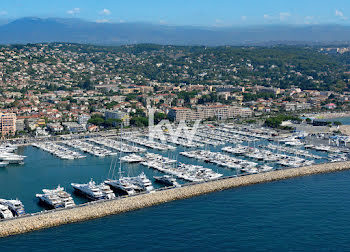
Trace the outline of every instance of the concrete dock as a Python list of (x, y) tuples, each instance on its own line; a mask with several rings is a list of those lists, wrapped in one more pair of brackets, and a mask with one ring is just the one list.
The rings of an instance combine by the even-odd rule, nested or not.
[(285, 179), (296, 177), (322, 173), (328, 173), (350, 169), (350, 161), (346, 162), (330, 163), (317, 165), (306, 167), (281, 170), (245, 176), (225, 178), (219, 180), (197, 184), (190, 185), (179, 188), (174, 188), (166, 190), (161, 190), (150, 193), (127, 197), (115, 200), (86, 204), (73, 208), (44, 212), (39, 214), (29, 215), (24, 217), (1, 221), (0, 224), (0, 237), (4, 237), (28, 232), (61, 225), (71, 223), (93, 219), (143, 208), (180, 199), (184, 199), (208, 193), (240, 186), (245, 186), (253, 184), (262, 183)]

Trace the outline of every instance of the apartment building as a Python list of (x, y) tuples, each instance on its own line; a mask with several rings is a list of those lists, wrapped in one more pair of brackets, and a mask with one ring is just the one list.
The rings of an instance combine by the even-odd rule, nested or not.
[(0, 113), (0, 131), (2, 136), (4, 136), (15, 135), (16, 129), (16, 115), (15, 113), (11, 113), (3, 114), (5, 113)]
[(193, 109), (182, 107), (175, 107), (169, 110), (168, 116), (175, 121), (179, 122), (180, 121), (190, 121), (201, 120), (211, 118), (216, 118), (220, 120), (224, 120), (239, 117), (248, 117), (252, 116), (252, 110), (249, 108), (245, 108), (237, 106), (221, 105), (200, 105)]
[(190, 108), (180, 107), (174, 107), (170, 109), (168, 115), (169, 118), (174, 120), (175, 121), (188, 121), (193, 120), (192, 117), (192, 111)]
[[(121, 111), (115, 110), (117, 111), (105, 111), (105, 119), (115, 119), (122, 120), (124, 126), (130, 126), (130, 119), (128, 113)], [(117, 125), (116, 123), (115, 126)]]

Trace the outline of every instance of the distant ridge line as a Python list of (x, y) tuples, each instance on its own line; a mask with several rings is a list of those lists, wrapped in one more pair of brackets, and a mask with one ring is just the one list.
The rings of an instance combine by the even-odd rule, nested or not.
[(271, 45), (282, 44), (293, 45), (308, 44), (306, 45), (339, 44), (350, 43), (350, 26), (340, 25), (273, 25), (225, 27), (174, 26), (146, 23), (98, 23), (79, 19), (49, 18), (26, 17), (26, 18), (17, 19), (0, 25), (0, 44), (19, 44), (36, 43), (59, 42), (104, 45), (119, 45), (148, 43), (166, 45), (200, 45), (213, 46), (236, 45)]

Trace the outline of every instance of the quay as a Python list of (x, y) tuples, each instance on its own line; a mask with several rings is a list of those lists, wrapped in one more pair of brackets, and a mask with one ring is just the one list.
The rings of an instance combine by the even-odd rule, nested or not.
[(146, 193), (133, 196), (123, 197), (113, 200), (92, 202), (72, 208), (58, 210), (46, 211), (34, 214), (29, 214), (22, 217), (4, 220), (0, 221), (0, 237), (4, 237), (33, 231), (65, 224), (88, 220), (139, 209), (176, 200), (189, 198), (204, 194), (236, 187), (268, 182), (315, 174), (326, 173), (341, 171), (350, 169), (350, 161), (345, 162), (329, 163), (297, 168), (286, 169), (244, 176), (220, 178), (214, 181), (185, 184), (184, 187), (159, 189), (151, 193)]

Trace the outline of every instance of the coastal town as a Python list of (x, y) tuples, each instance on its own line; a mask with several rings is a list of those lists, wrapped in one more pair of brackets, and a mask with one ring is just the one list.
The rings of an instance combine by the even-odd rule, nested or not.
[[(284, 50), (277, 48), (273, 59), (263, 61), (259, 56), (262, 49), (222, 48), (230, 59), (217, 61), (213, 49), (146, 45), (109, 48), (74, 44), (53, 43), (0, 47), (0, 106), (0, 130), (1, 134), (0, 155), (0, 168), (12, 171), (14, 167), (28, 173), (28, 177), (41, 181), (41, 176), (46, 177), (45, 183), (31, 183), (31, 189), (16, 192), (16, 200), (10, 200), (14, 192), (9, 191), (6, 198), (0, 199), (0, 237), (141, 208), (177, 199), (190, 197), (227, 188), (337, 170), (349, 169), (350, 151), (350, 127), (339, 122), (340, 118), (349, 116), (350, 83), (346, 65), (335, 66), (329, 50), (294, 48), (289, 56), (308, 52), (310, 59), (317, 56), (311, 70), (302, 58), (288, 58)], [(323, 72), (315, 72), (317, 65), (322, 66)], [(43, 224), (41, 217), (49, 220)], [(252, 55), (250, 50), (259, 50)], [(35, 220), (28, 226), (28, 220)], [(121, 207), (124, 201), (128, 206)], [(53, 223), (50, 219), (58, 217)], [(242, 55), (237, 59), (238, 52)]]
[[(348, 111), (350, 93), (347, 89), (350, 77), (350, 72), (344, 67), (337, 67), (328, 54), (331, 50), (310, 50), (309, 54), (319, 56), (319, 64), (326, 64), (321, 71), (307, 69), (297, 57), (285, 62), (281, 59), (291, 56), (277, 48), (273, 59), (269, 60), (258, 58), (261, 49), (256, 49), (258, 56), (252, 54), (252, 49), (241, 48), (242, 58), (237, 57), (237, 49), (223, 49), (215, 54), (213, 49), (200, 47), (190, 50), (185, 47), (143, 45), (110, 48), (72, 44), (50, 43), (52, 44), (34, 44), (19, 46), (4, 46), (0, 48), (0, 89), (1, 133), (4, 138), (27, 136), (33, 137), (85, 132), (93, 132), (120, 127), (122, 120), (125, 127), (144, 127), (148, 125), (149, 108), (154, 108), (156, 123), (165, 118), (177, 122), (181, 121), (247, 119), (253, 120), (280, 114), (299, 114), (315, 112)], [(227, 53), (227, 59), (218, 61), (214, 58)], [(305, 48), (297, 48), (292, 52), (299, 51), (304, 52)]]
[(270, 251), (350, 251), (350, 202), (349, 198), (350, 166), (350, 6), (347, 0), (322, 1), (242, 0), (188, 0), (166, 1), (156, 0), (102, 1), (70, 0), (2, 0), (0, 7), (0, 252), (125, 251)]

